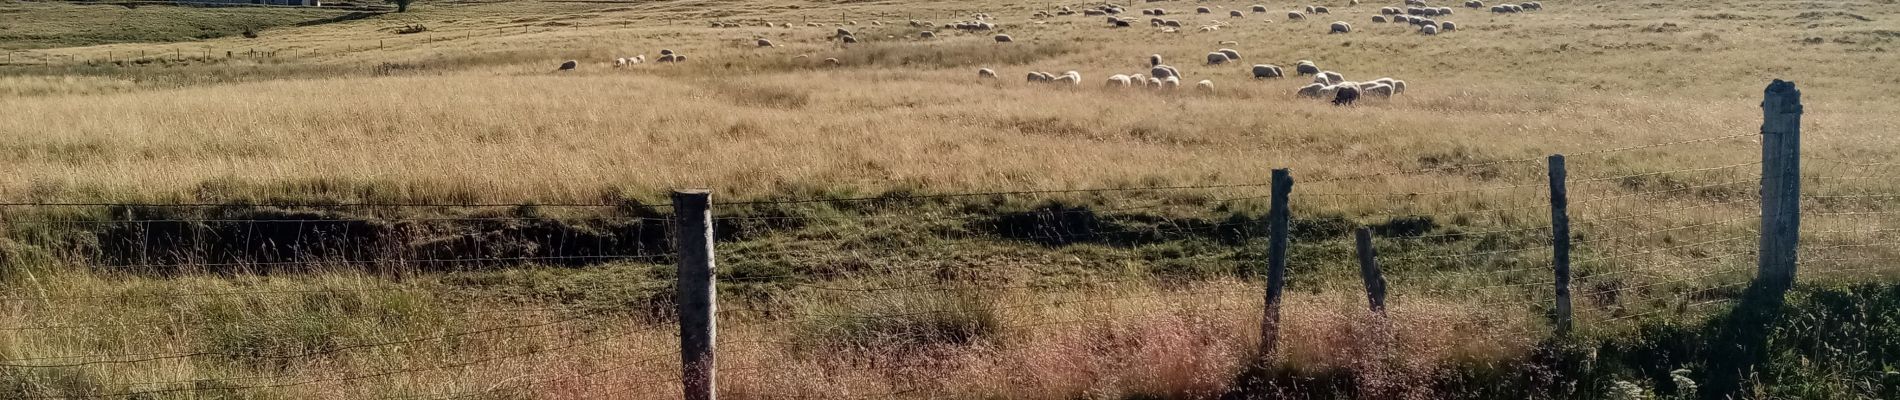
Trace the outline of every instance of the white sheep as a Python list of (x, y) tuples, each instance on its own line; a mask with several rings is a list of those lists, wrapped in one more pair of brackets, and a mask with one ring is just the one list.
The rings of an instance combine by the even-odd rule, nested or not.
[(1288, 14), (1288, 20), (1301, 20), (1305, 19), (1305, 15), (1298, 11), (1289, 11)]
[(1153, 67), (1162, 65), (1163, 59), (1161, 55), (1157, 54), (1152, 54), (1149, 58), (1150, 63), (1152, 68)]
[(1145, 82), (1148, 78), (1147, 76), (1137, 73), (1139, 74), (1134, 74), (1130, 76), (1130, 80), (1136, 84), (1140, 84), (1141, 82)]
[(997, 77), (995, 72), (991, 69), (987, 68), (982, 68), (978, 70), (978, 77), (981, 79), (985, 78), (990, 79), (994, 79)]
[(1337, 72), (1327, 71), (1318, 74), (1319, 77), (1324, 77), (1329, 85), (1338, 85), (1345, 81), (1345, 77)]
[(1178, 89), (1180, 85), (1180, 79), (1175, 76), (1171, 76), (1162, 80), (1162, 87), (1165, 89)]
[(1425, 25), (1421, 27), (1420, 33), (1426, 35), (1435, 35), (1440, 31), (1436, 25)]
[(1350, 32), (1351, 28), (1349, 23), (1342, 21), (1336, 21), (1330, 25), (1329, 34), (1348, 33)]
[(1329, 14), (1329, 8), (1322, 6), (1315, 6), (1311, 7), (1312, 13), (1317, 14)]
[(1232, 49), (1227, 48), (1217, 49), (1217, 52), (1221, 53), (1227, 57), (1229, 61), (1241, 60), (1240, 54), (1236, 51)]
[(1396, 93), (1402, 93), (1406, 91), (1406, 82), (1402, 80), (1396, 80), (1391, 83)]
[(838, 28), (835, 32), (835, 36), (840, 37), (854, 36), (853, 32), (849, 30), (842, 28)]
[(1027, 74), (1026, 79), (1027, 82), (1035, 83), (1053, 81), (1053, 76), (1043, 72), (1038, 72), (1032, 71)]
[(1197, 7), (1196, 9), (1196, 13), (1199, 14), (1208, 14), (1213, 13), (1211, 9), (1207, 7)]
[(1280, 78), (1284, 76), (1281, 68), (1277, 66), (1268, 64), (1261, 64), (1252, 66), (1252, 73), (1254, 78), (1258, 79), (1275, 78)]
[(758, 47), (775, 47), (773, 43), (767, 39), (760, 38), (762, 39), (757, 39), (756, 43)]
[(1206, 65), (1222, 65), (1229, 61), (1228, 57), (1224, 54), (1220, 52), (1210, 52), (1206, 57)]
[(840, 60), (836, 58), (826, 58), (823, 62), (828, 65), (832, 65), (833, 66), (842, 64)]
[(1360, 88), (1364, 93), (1375, 97), (1388, 98), (1393, 96), (1396, 92), (1393, 86), (1382, 84), (1374, 83)]
[(1214, 83), (1210, 80), (1201, 80), (1196, 85), (1197, 89), (1204, 92), (1214, 92)]
[(615, 63), (615, 67), (618, 68), (626, 66), (629, 64), (629, 59), (624, 57), (620, 58), (616, 58)]
[(1268, 8), (1263, 5), (1251, 5), (1251, 11), (1257, 13), (1263, 13), (1268, 12)]
[(849, 44), (853, 44), (858, 43), (858, 39), (855, 38), (855, 36), (842, 36), (841, 39), (842, 43)]
[(1475, 8), (1473, 9), (1481, 8), (1485, 8), (1483, 1), (1479, 0), (1469, 0), (1464, 3), (1464, 6), (1468, 8)]
[(1162, 79), (1156, 78), (1149, 78), (1147, 81), (1147, 87), (1151, 89), (1158, 89), (1162, 87), (1163, 83)]
[(1299, 88), (1296, 93), (1299, 97), (1322, 98), (1322, 90), (1328, 85), (1317, 83), (1313, 83)]
[(920, 31), (919, 34), (920, 38), (926, 39), (930, 39), (935, 37), (934, 32), (930, 31)]
[(1166, 65), (1157, 65), (1151, 68), (1150, 75), (1156, 78), (1161, 78), (1163, 79), (1176, 76), (1177, 74), (1174, 68)]
[(560, 64), (556, 71), (569, 71), (577, 69), (578, 65), (578, 61), (574, 60), (567, 60)]
[(1116, 87), (1127, 87), (1132, 85), (1132, 78), (1126, 75), (1117, 74), (1109, 76), (1106, 82), (1107, 86)]
[(676, 53), (672, 50), (668, 49), (661, 49), (659, 53), (659, 54), (663, 56), (672, 55)]
[(1322, 72), (1315, 64), (1313, 64), (1309, 61), (1303, 61), (1296, 65), (1296, 72), (1300, 75), (1316, 75)]
[(1374, 15), (1371, 20), (1375, 23), (1384, 23), (1388, 22), (1386, 16), (1382, 15)]
[(1070, 71), (1054, 78), (1053, 82), (1060, 84), (1075, 85), (1079, 85), (1081, 80), (1080, 74), (1075, 71)]
[(1447, 31), (1445, 32), (1453, 31), (1457, 29), (1457, 25), (1453, 22), (1449, 21), (1445, 21), (1440, 23), (1441, 27), (1441, 31)]
[(1178, 28), (1183, 26), (1179, 20), (1163, 20), (1161, 25), (1169, 27)]
[(1244, 13), (1238, 10), (1230, 10), (1229, 15), (1232, 18), (1244, 18)]
[(1304, 11), (1307, 14), (1312, 14), (1316, 13), (1316, 11), (1315, 6), (1307, 5), (1309, 6), (1305, 6)]
[(994, 36), (994, 40), (999, 43), (1012, 43), (1013, 39), (1010, 35), (1004, 34), (999, 34)]

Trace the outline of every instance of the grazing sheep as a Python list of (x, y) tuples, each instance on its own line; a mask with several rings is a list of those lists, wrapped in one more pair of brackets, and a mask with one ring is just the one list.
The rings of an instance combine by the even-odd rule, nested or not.
[(1054, 78), (1053, 83), (1071, 85), (1079, 85), (1081, 80), (1080, 74), (1074, 71), (1070, 71), (1062, 75)]
[(645, 62), (646, 58), (645, 54), (641, 54), (629, 60), (631, 64), (641, 64)]
[(1171, 76), (1162, 80), (1162, 87), (1165, 89), (1178, 89), (1180, 85), (1180, 78), (1173, 76)]
[(1238, 10), (1230, 10), (1229, 16), (1233, 18), (1244, 18), (1244, 13)]
[(1288, 20), (1301, 20), (1305, 19), (1305, 15), (1298, 11), (1289, 11), (1288, 14)]
[(660, 50), (659, 54), (663, 56), (676, 54), (675, 53), (675, 52), (669, 49), (664, 49)]
[(1264, 64), (1252, 66), (1252, 71), (1253, 77), (1257, 79), (1278, 78), (1284, 77), (1282, 71), (1278, 66)]
[(1454, 9), (1447, 7), (1438, 7), (1438, 15), (1445, 16), (1454, 14)]
[(758, 39), (756, 42), (758, 47), (775, 47), (773, 43), (767, 39)]
[(1341, 21), (1337, 21), (1332, 23), (1330, 27), (1329, 34), (1337, 34), (1349, 33), (1351, 28), (1347, 22)]
[(1203, 26), (1197, 29), (1201, 32), (1213, 32), (1219, 30), (1219, 26)]
[(1446, 32), (1453, 31), (1457, 29), (1457, 25), (1453, 22), (1449, 21), (1440, 22), (1441, 30)]
[(1413, 18), (1408, 16), (1401, 15), (1397, 15), (1392, 17), (1392, 22), (1397, 23), (1410, 23)]
[(1214, 83), (1210, 80), (1201, 80), (1196, 84), (1197, 90), (1204, 92), (1210, 92), (1210, 93), (1214, 91)]
[(1154, 54), (1149, 57), (1151, 67), (1156, 67), (1162, 65), (1163, 60), (1161, 55), (1157, 54)]
[(1106, 85), (1113, 87), (1126, 87), (1131, 86), (1132, 80), (1130, 76), (1117, 74), (1118, 75), (1111, 75), (1107, 80)]
[(1338, 85), (1345, 81), (1344, 76), (1336, 72), (1326, 71), (1317, 75), (1325, 78), (1330, 85)]
[(1387, 18), (1383, 15), (1374, 15), (1371, 20), (1375, 23), (1387, 23)]
[(930, 39), (935, 37), (934, 32), (930, 31), (920, 31), (919, 34), (920, 38), (926, 39)]
[(1390, 85), (1394, 87), (1395, 93), (1402, 93), (1406, 91), (1406, 82), (1402, 80), (1394, 80)]
[(1182, 27), (1182, 23), (1177, 20), (1163, 20), (1162, 25), (1169, 27), (1178, 28)]
[(1176, 70), (1170, 66), (1164, 65), (1157, 65), (1151, 68), (1150, 73), (1152, 77), (1164, 79), (1167, 78), (1177, 76)]
[(676, 63), (685, 62), (688, 58), (682, 54), (674, 54), (672, 62)]
[(982, 68), (978, 70), (978, 76), (981, 80), (981, 78), (994, 79), (997, 77), (994, 71), (988, 68)]
[(1151, 89), (1158, 89), (1162, 87), (1163, 83), (1162, 79), (1156, 78), (1149, 78), (1147, 81), (1147, 87)]
[(615, 61), (615, 68), (623, 67), (629, 64), (629, 58), (617, 58)]
[(1300, 75), (1316, 75), (1321, 73), (1321, 70), (1315, 65), (1307, 62), (1296, 65), (1296, 73)]
[(1117, 28), (1124, 28), (1131, 27), (1131, 23), (1127, 20), (1119, 19), (1115, 19), (1117, 20), (1112, 21), (1113, 26)]
[(1163, 9), (1158, 8), (1153, 10), (1153, 15), (1160, 16), (1162, 16), (1167, 15), (1165, 10)]
[(1001, 34), (994, 36), (994, 40), (999, 43), (1012, 43), (1013, 41), (1012, 37), (1006, 34)]
[(1048, 82), (1053, 80), (1053, 76), (1046, 73), (1032, 71), (1027, 74), (1026, 81), (1032, 83)]
[(835, 36), (840, 37), (855, 36), (852, 32), (846, 29), (842, 28), (838, 28), (835, 33)]
[(1522, 3), (1520, 6), (1525, 9), (1530, 10), (1541, 10), (1541, 2), (1528, 2), (1526, 3)]
[(855, 38), (855, 36), (844, 36), (840, 38), (842, 43), (847, 44), (853, 44), (858, 43), (858, 39)]
[(842, 64), (840, 60), (836, 58), (826, 58), (823, 62), (828, 65), (832, 65), (833, 66)]
[(578, 66), (578, 62), (575, 60), (568, 60), (560, 64), (556, 71), (568, 71), (575, 70)]
[(1361, 89), (1364, 93), (1375, 97), (1388, 98), (1392, 96), (1396, 93), (1394, 88), (1390, 85), (1373, 83), (1367, 86), (1362, 86)]
[(1251, 5), (1251, 11), (1255, 13), (1263, 13), (1268, 12), (1268, 8), (1263, 5)]
[(1224, 55), (1231, 61), (1240, 60), (1241, 58), (1240, 54), (1236, 51), (1231, 49), (1223, 48), (1216, 51)]
[(1402, 12), (1398, 8), (1394, 7), (1382, 7), (1379, 11), (1381, 15), (1392, 15), (1399, 14)]
[(1360, 96), (1360, 89), (1352, 86), (1337, 86), (1334, 98), (1332, 104), (1339, 106), (1344, 106), (1353, 104)]
[(1151, 15), (1149, 16), (1155, 15), (1154, 10), (1150, 9), (1145, 9), (1140, 11), (1143, 13), (1141, 14), (1146, 15)]
[(1130, 80), (1135, 83), (1139, 84), (1146, 81), (1148, 77), (1142, 74), (1135, 74), (1130, 76)]
[(1196, 12), (1198, 14), (1208, 14), (1213, 13), (1211, 9), (1207, 7), (1197, 7)]
[(1318, 98), (1322, 98), (1321, 93), (1326, 86), (1325, 84), (1314, 83), (1299, 88), (1296, 93), (1299, 97)]
[(1436, 25), (1425, 25), (1421, 28), (1420, 33), (1426, 35), (1435, 35), (1440, 31)]
[(1315, 6), (1307, 5), (1309, 6), (1305, 6), (1304, 11), (1307, 14), (1312, 14), (1316, 13), (1316, 10)]
[(1313, 6), (1312, 9), (1314, 14), (1329, 14), (1329, 8), (1322, 6)]
[(1224, 54), (1220, 52), (1211, 52), (1206, 57), (1206, 65), (1222, 65), (1229, 61), (1228, 57)]
[(1468, 8), (1472, 8), (1476, 9), (1481, 8), (1485, 8), (1483, 1), (1479, 0), (1469, 0), (1464, 3), (1464, 6)]

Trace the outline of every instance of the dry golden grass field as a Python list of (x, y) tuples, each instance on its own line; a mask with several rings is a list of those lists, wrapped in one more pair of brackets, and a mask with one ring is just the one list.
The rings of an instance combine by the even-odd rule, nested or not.
[[(255, 399), (326, 398), (656, 399), (681, 397), (671, 267), (658, 226), (670, 189), (711, 188), (720, 230), (720, 394), (728, 399), (873, 398), (1041, 399), (1358, 398), (1880, 398), (1900, 395), (1899, 346), (1848, 357), (1815, 350), (1796, 358), (1848, 359), (1837, 369), (1764, 370), (1701, 392), (1676, 380), (1731, 373), (1665, 355), (1668, 333), (1723, 319), (1756, 267), (1763, 87), (1776, 78), (1796, 82), (1805, 96), (1803, 282), (1893, 281), (1900, 249), (1900, 5), (1891, 0), (1546, 1), (1542, 10), (1502, 15), (1439, 0), (1459, 29), (1426, 36), (1407, 25), (1371, 21), (1388, 2), (1323, 0), (1330, 13), (1287, 18), (1305, 2), (1175, 1), (1125, 4), (1135, 26), (1115, 29), (1102, 16), (1034, 14), (1102, 3), (978, 1), (428, 1), (399, 14), (285, 7), (203, 7), (0, 0), (0, 310), (0, 398)], [(1274, 168), (1292, 169), (1294, 226), (1281, 348), (1263, 382), (1244, 383), (1260, 337), (1267, 178)], [(1545, 155), (1567, 154), (1577, 276), (1577, 334), (1589, 355), (1553, 350)], [(1299, 59), (1359, 82), (1388, 77), (1407, 81), (1406, 92), (1340, 107), (1294, 94), (1312, 78), (1291, 74)], [(1393, 294), (1386, 320), (1368, 314), (1349, 230), (1373, 226)], [(1109, 87), (1108, 75), (1146, 73), (1153, 53), (1183, 73), (1179, 90)], [(1029, 71), (1080, 72), (1077, 86), (1025, 82)], [(987, 14), (994, 30), (968, 33), (939, 26)], [(1148, 26), (1147, 8), (1165, 8), (1180, 30)], [(1228, 47), (1244, 56), (1226, 65), (1204, 65), (1205, 54)], [(1253, 79), (1252, 64), (1285, 66), (1287, 78)], [(689, 56), (683, 63), (652, 63), (663, 48)], [(1351, 33), (1327, 34), (1331, 21), (1349, 21)]]

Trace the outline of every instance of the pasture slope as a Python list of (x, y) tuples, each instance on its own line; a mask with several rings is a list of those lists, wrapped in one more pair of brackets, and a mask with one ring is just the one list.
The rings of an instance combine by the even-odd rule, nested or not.
[[(184, 7), (150, 3), (0, 1), (0, 304), (0, 398), (278, 399), (327, 398), (681, 398), (672, 189), (710, 188), (718, 277), (718, 386), (723, 398), (1900, 398), (1899, 197), (1895, 55), (1900, 9), (1892, 0), (1544, 1), (1540, 10), (1501, 14), (1432, 0), (1458, 28), (1427, 35), (1411, 24), (1372, 21), (1386, 2), (1167, 1), (1123, 4), (1129, 28), (1084, 11), (1101, 3), (974, 1), (426, 1), (403, 13), (272, 7)], [(1797, 82), (1804, 95), (1800, 285), (1785, 298), (1751, 291), (1759, 242), (1763, 87), (1776, 78)], [(1556, 336), (1547, 155), (1566, 154), (1575, 332)], [(1268, 177), (1282, 167), (1294, 177), (1276, 353), (1258, 361), (1273, 234)], [(1314, 78), (1293, 72), (1302, 59), (1351, 81), (1405, 80), (1406, 90), (1341, 106), (1295, 95)], [(1390, 295), (1384, 315), (1369, 313), (1352, 233), (1369, 227)], [(1149, 74), (1152, 54), (1181, 73), (1181, 90), (1110, 86), (1111, 74)], [(1026, 82), (1031, 71), (1080, 75), (1073, 85)], [(1254, 79), (1253, 64), (1283, 66), (1286, 78)], [(1242, 57), (1214, 66), (1205, 61), (1222, 48)], [(657, 63), (662, 48), (687, 56), (685, 62)]]

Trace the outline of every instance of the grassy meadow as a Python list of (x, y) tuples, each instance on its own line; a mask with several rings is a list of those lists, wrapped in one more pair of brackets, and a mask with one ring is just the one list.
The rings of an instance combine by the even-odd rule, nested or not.
[[(723, 398), (1189, 399), (1224, 398), (1900, 398), (1900, 308), (1896, 162), (1899, 11), (1890, 0), (1795, 2), (1768, 0), (1546, 2), (1543, 11), (1499, 15), (1444, 2), (1460, 29), (1427, 37), (1405, 25), (1370, 22), (1384, 2), (1324, 1), (1332, 12), (1293, 22), (1284, 14), (1305, 4), (1265, 3), (1273, 12), (1226, 17), (1255, 3), (1217, 0), (1127, 4), (1137, 27), (1111, 29), (1101, 16), (1030, 16), (1083, 3), (828, 1), (421, 2), (405, 12), (0, 0), (0, 244), (0, 398), (277, 399), (308, 398), (676, 399), (680, 394), (666, 193), (677, 188), (711, 188), (719, 236), (721, 388)], [(1805, 95), (1803, 285), (1766, 323), (1736, 310), (1756, 263), (1762, 88), (1773, 79), (1796, 81)], [(1263, 310), (1268, 175), (1289, 167), (1297, 182), (1281, 349), (1271, 364), (1253, 369)], [(1578, 333), (1553, 339), (1546, 155), (1567, 154)], [(1293, 95), (1310, 78), (1252, 79), (1248, 66), (1304, 60), (1357, 80), (1405, 79), (1407, 92), (1342, 108)], [(1392, 296), (1385, 318), (1367, 313), (1351, 229), (1371, 226)], [(1106, 87), (1107, 75), (1145, 73), (1152, 53), (1214, 91)], [(1728, 341), (1757, 334), (1773, 340), (1761, 367), (1736, 371)], [(987, 12), (997, 29), (971, 33), (907, 23), (968, 20)], [(689, 55), (689, 62), (615, 66), (614, 59), (664, 50)], [(1080, 86), (1024, 83), (1028, 71), (1081, 73)], [(1185, 29), (1150, 28), (1136, 9), (1165, 8)], [(1204, 54), (1227, 47), (1244, 55), (1236, 64), (1203, 66)], [(1351, 22), (1351, 34), (1325, 34), (1333, 20)], [(833, 37), (843, 27), (861, 41), (845, 47)]]

